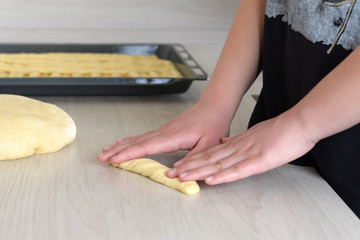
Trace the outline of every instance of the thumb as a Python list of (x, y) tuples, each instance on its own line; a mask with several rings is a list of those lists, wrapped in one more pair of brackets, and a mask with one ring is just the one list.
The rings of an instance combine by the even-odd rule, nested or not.
[(225, 143), (231, 140), (233, 138), (231, 137), (222, 137), (220, 140), (221, 143)]
[(220, 139), (211, 139), (203, 137), (202, 136), (193, 149), (187, 154), (186, 154), (185, 158), (193, 155), (206, 150), (207, 149), (217, 145), (221, 143)]

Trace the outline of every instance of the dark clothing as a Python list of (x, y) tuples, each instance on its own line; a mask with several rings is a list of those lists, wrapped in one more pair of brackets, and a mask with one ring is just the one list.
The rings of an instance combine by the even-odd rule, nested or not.
[[(292, 29), (297, 23), (292, 24), (287, 21), (292, 18), (281, 10), (279, 14), (274, 14), (277, 10), (273, 6), (267, 6), (267, 14), (265, 18), (263, 60), (263, 88), (249, 123), (249, 127), (259, 122), (276, 116), (289, 109), (302, 99), (309, 91), (343, 60), (351, 53), (354, 42), (350, 43), (343, 40), (343, 44), (339, 41), (329, 50), (332, 44), (323, 44), (327, 41), (318, 41), (321, 36), (317, 33), (303, 34), (301, 26), (296, 30)], [(322, 176), (344, 201), (355, 213), (360, 219), (360, 124), (347, 130), (322, 140), (307, 154), (291, 163), (302, 165), (314, 166)], [(274, 2), (286, 4), (291, 5), (282, 1), (268, 1), (268, 5)], [(285, 11), (290, 6), (284, 6)], [(339, 24), (341, 20), (333, 23)]]

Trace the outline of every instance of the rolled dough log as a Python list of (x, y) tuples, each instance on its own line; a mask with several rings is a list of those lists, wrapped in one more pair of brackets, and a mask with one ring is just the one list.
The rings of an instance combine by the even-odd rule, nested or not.
[(109, 163), (113, 166), (121, 169), (137, 173), (142, 175), (148, 177), (154, 181), (162, 184), (186, 194), (193, 195), (199, 193), (200, 189), (196, 181), (192, 181), (182, 182), (177, 178), (170, 178), (166, 176), (166, 172), (170, 169), (169, 168), (151, 159), (143, 158), (139, 159), (130, 160), (119, 164)]
[(29, 98), (16, 95), (0, 94), (0, 160), (10, 160), (27, 157), (37, 153), (49, 153), (57, 151), (74, 140), (76, 135), (76, 127), (74, 122), (69, 115), (57, 106)]

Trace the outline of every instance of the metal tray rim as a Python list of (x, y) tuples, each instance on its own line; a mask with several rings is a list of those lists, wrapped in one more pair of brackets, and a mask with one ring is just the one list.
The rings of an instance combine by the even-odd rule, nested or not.
[[(12, 48), (10, 49), (25, 48), (60, 48), (59, 52), (68, 52), (63, 50), (67, 48), (77, 49), (77, 47), (94, 49), (99, 48), (140, 47), (154, 47), (167, 49), (175, 54), (177, 58), (184, 67), (186, 71), (190, 71), (193, 77), (175, 78), (155, 78), (105, 77), (42, 77), (6, 78), (0, 77), (0, 93), (11, 93), (14, 91), (20, 94), (30, 92), (25, 88), (32, 88), (36, 87), (40, 90), (31, 90), (31, 94), (42, 95), (48, 95), (44, 91), (57, 92), (53, 89), (61, 86), (65, 88), (74, 86), (78, 88), (77, 93), (82, 96), (85, 92), (91, 94), (93, 93), (107, 95), (107, 91), (114, 92), (113, 88), (117, 88), (120, 94), (129, 94), (121, 89), (123, 87), (128, 87), (130, 94), (137, 94), (137, 86), (140, 92), (144, 93), (148, 90), (150, 95), (157, 92), (156, 87), (161, 88), (161, 93), (166, 93), (168, 87), (169, 93), (176, 92), (186, 91), (191, 84), (193, 80), (198, 80), (205, 81), (209, 79), (206, 73), (186, 49), (183, 45), (179, 44), (134, 43), (106, 44), (44, 44), (40, 43), (22, 44), (8, 44), (4, 43), (0, 45), (0, 53), (4, 52), (3, 48)], [(59, 95), (66, 95), (66, 92), (58, 92)], [(193, 69), (199, 69), (200, 73), (199, 75)], [(184, 90), (176, 90), (177, 85)], [(102, 88), (101, 92), (97, 92), (97, 88)], [(42, 51), (45, 52), (57, 52), (55, 51)], [(185, 60), (190, 60), (190, 64)], [(83, 88), (87, 88), (83, 93)], [(22, 51), (13, 51), (16, 52), (24, 52)], [(183, 57), (185, 54), (186, 58)], [(182, 74), (183, 72), (179, 69)]]

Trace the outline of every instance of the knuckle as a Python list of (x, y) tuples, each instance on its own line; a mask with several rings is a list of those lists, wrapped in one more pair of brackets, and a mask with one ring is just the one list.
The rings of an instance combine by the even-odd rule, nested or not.
[(231, 168), (235, 176), (236, 175), (237, 177), (241, 177), (243, 173), (243, 172), (239, 166), (235, 165), (236, 166), (232, 166)]
[(128, 146), (131, 146), (129, 147), (133, 146), (137, 147), (141, 149), (145, 149), (146, 147), (146, 143), (137, 139), (132, 139), (128, 142)]
[(215, 161), (217, 162), (213, 163), (213, 167), (220, 171), (221, 170), (223, 170), (223, 166), (221, 162), (222, 161)]
[(136, 136), (129, 136), (122, 138), (121, 141), (126, 142), (132, 141), (132, 140), (136, 139)]
[(147, 153), (149, 151), (149, 147), (147, 143), (143, 141), (140, 141), (136, 139), (132, 139), (123, 150), (123, 154), (128, 154), (131, 159), (132, 156), (130, 155), (143, 155)]
[(145, 149), (147, 145), (146, 142), (140, 141), (138, 141), (134, 144), (137, 146), (141, 148)]
[(136, 145), (138, 141), (138, 140), (134, 138), (129, 138), (131, 139), (126, 139), (126, 143), (129, 145)]
[(202, 158), (202, 160), (207, 162), (211, 162), (212, 155), (211, 154), (210, 150), (208, 149), (206, 150), (202, 153), (201, 160)]
[(185, 171), (188, 171), (190, 168), (189, 164), (185, 162), (180, 165), (176, 167), (178, 172), (181, 173)]

